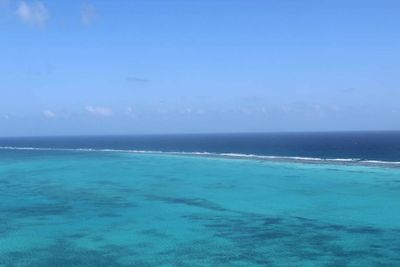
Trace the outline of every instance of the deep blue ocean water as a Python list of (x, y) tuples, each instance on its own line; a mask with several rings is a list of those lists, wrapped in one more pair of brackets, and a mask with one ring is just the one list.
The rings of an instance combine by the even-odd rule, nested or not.
[(351, 266), (400, 266), (400, 167), (400, 134), (395, 132), (370, 133), (247, 134), (81, 137), (0, 138), (0, 266)]
[(84, 148), (91, 149), (103, 149), (170, 152), (193, 152), (226, 153), (246, 155), (289, 157), (299, 157), (317, 159), (361, 160), (374, 161), (400, 162), (400, 131), (389, 131), (387, 132), (353, 132), (297, 133), (262, 133), (228, 134), (145, 135), (125, 136), (89, 136), (67, 137), (36, 137), (14, 138), (0, 138), (0, 147), (52, 148), (80, 149)]

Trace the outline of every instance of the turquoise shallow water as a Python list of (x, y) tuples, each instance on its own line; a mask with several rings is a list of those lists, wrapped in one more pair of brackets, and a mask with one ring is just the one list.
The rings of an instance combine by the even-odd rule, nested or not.
[(252, 160), (186, 156), (105, 152), (53, 151), (10, 151), (0, 151), (0, 266), (400, 266), (400, 169), (341, 165), (284, 163)]

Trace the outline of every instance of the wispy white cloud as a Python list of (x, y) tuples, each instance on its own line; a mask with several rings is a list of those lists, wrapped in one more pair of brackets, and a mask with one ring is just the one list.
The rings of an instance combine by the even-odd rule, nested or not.
[(189, 108), (185, 108), (178, 110), (178, 112), (177, 113), (181, 115), (205, 115), (207, 113), (206, 110), (205, 110), (201, 108), (193, 108), (187, 107)]
[(126, 115), (132, 118), (137, 118), (139, 114), (138, 110), (137, 110), (134, 108), (130, 106), (126, 108)]
[(336, 112), (341, 112), (345, 110), (346, 109), (341, 106), (335, 104), (333, 105), (332, 105), (329, 107), (331, 111)]
[(21, 20), (21, 21), (25, 23), (37, 26), (44, 26), (49, 18), (48, 11), (42, 2), (40, 2), (28, 3), (23, 1), (19, 3), (16, 13)]
[(94, 6), (89, 4), (85, 4), (87, 5), (83, 5), (81, 9), (81, 21), (83, 25), (88, 26), (90, 25), (97, 19), (98, 15), (98, 14)]
[(44, 117), (48, 119), (52, 119), (57, 117), (57, 114), (54, 112), (50, 110), (44, 110), (42, 113)]
[(94, 115), (103, 116), (112, 116), (113, 114), (113, 110), (110, 108), (104, 107), (86, 106), (85, 109), (88, 112)]
[(4, 114), (0, 116), (1, 119), (8, 120), (10, 119), (10, 115), (8, 114)]

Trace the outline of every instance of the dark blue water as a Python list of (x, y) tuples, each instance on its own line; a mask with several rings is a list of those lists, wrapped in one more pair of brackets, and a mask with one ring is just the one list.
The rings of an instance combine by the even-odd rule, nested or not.
[(102, 149), (135, 150), (171, 152), (199, 152), (248, 154), (269, 156), (302, 157), (329, 159), (354, 159), (396, 162), (400, 161), (400, 132), (342, 132), (308, 133), (257, 133), (235, 134), (201, 134), (179, 135), (143, 135), (121, 136), (90, 136), (68, 137), (34, 137), (12, 138), (0, 138), (0, 147), (64, 148), (72, 149), (79, 148)]

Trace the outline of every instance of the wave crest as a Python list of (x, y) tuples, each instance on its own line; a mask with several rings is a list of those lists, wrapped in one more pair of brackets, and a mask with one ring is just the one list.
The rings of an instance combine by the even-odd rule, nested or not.
[(112, 152), (125, 153), (148, 154), (156, 154), (179, 155), (194, 156), (217, 157), (221, 158), (244, 159), (269, 160), (270, 161), (283, 161), (313, 163), (327, 163), (356, 165), (379, 166), (400, 167), (400, 162), (392, 161), (370, 160), (366, 160), (355, 158), (325, 158), (311, 157), (289, 156), (261, 155), (253, 154), (231, 153), (198, 152), (188, 152), (166, 151), (148, 150), (114, 149), (105, 149), (83, 148), (56, 148), (34, 147), (24, 147), (4, 146), (0, 146), (0, 150), (26, 150), (49, 151), (65, 151), (88, 152)]

